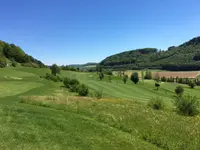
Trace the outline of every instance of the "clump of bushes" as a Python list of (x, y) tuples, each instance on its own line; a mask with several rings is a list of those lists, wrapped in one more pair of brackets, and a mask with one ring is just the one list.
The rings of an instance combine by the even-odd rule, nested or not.
[(182, 96), (182, 95), (184, 92), (184, 88), (181, 86), (177, 86), (175, 90), (175, 92), (177, 95), (178, 96)]
[(84, 84), (80, 84), (80, 82), (76, 79), (71, 79), (67, 77), (65, 77), (63, 82), (66, 88), (67, 88), (72, 92), (76, 92), (81, 96), (87, 96), (89, 94), (89, 90), (87, 86)]
[(81, 96), (87, 96), (89, 92), (88, 87), (84, 84), (80, 84), (78, 88), (78, 94)]
[(80, 83), (77, 79), (71, 79), (67, 77), (63, 79), (65, 80), (63, 82), (66, 88), (69, 88), (71, 92), (78, 92), (78, 90)]
[(192, 81), (191, 80), (188, 84), (188, 86), (192, 88), (192, 89), (197, 85)]
[(152, 79), (152, 72), (147, 70), (144, 77), (146, 79), (150, 79), (148, 80)]
[(103, 90), (97, 91), (99, 90), (95, 91), (94, 96), (98, 99), (102, 99), (103, 95)]
[(50, 80), (56, 82), (63, 82), (63, 80), (60, 76), (56, 75), (53, 75), (49, 73), (46, 73), (46, 76), (44, 78), (48, 80)]
[(200, 106), (198, 101), (196, 97), (195, 96), (187, 95), (185, 96), (176, 96), (174, 102), (175, 105), (178, 112), (181, 114), (188, 116), (193, 116), (198, 114), (199, 112), (199, 110)]
[(148, 103), (148, 106), (152, 108), (152, 109), (159, 110), (164, 109), (165, 105), (165, 104), (162, 99), (163, 98), (157, 97), (152, 98)]

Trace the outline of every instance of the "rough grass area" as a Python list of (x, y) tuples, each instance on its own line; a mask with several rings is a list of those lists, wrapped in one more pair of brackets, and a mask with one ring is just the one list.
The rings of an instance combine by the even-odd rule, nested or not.
[[(161, 83), (159, 90), (155, 90), (154, 81), (145, 80), (144, 85), (141, 81), (136, 85), (129, 80), (125, 85), (121, 78), (113, 75), (110, 83), (107, 74), (103, 81), (99, 81), (97, 73), (87, 73), (64, 71), (61, 72), (60, 77), (66, 77), (75, 78), (89, 87), (90, 93), (90, 97), (79, 97), (77, 93), (70, 93), (63, 85), (63, 83), (58, 83), (39, 78), (51, 70), (44, 69), (20, 67), (18, 68), (10, 68), (0, 69), (0, 149), (20, 149), (32, 150), (39, 149), (43, 150), (48, 149), (53, 149), (57, 150), (61, 149), (78, 150), (99, 150), (103, 149), (107, 150), (130, 150), (134, 149), (139, 150), (152, 150), (156, 149), (175, 150), (200, 150), (200, 116), (190, 117), (181, 116), (175, 110), (172, 104), (172, 98), (174, 94), (174, 90), (178, 84), (170, 83)], [(157, 96), (162, 98), (167, 107), (162, 110), (154, 110), (148, 107), (147, 104), (151, 98)], [(187, 95), (189, 93), (198, 98), (200, 98), (199, 86), (192, 89), (186, 85), (182, 85)], [(95, 99), (93, 92), (103, 90), (103, 99)], [(10, 77), (17, 77), (15, 78), (5, 78), (5, 76)]]
[[(156, 146), (157, 148), (168, 149), (198, 149), (200, 146), (200, 116), (189, 118), (177, 115), (175, 112), (153, 110), (138, 102), (115, 99), (92, 100), (90, 99), (77, 99), (77, 97), (73, 98), (74, 97), (69, 98), (67, 104), (65, 99), (58, 99), (53, 97), (44, 99), (45, 98), (36, 97), (27, 97), (27, 101), (25, 96), (22, 102), (35, 105), (42, 106), (39, 99), (43, 102), (46, 101), (46, 105), (49, 104), (48, 107), (69, 112), (83, 116), (91, 118), (100, 123), (100, 122), (127, 134)], [(59, 104), (63, 104), (61, 108)]]

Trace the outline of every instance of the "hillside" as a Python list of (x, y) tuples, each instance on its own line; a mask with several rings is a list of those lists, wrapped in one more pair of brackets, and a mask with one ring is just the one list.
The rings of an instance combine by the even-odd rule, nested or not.
[(8, 66), (6, 65), (14, 66), (18, 65), (18, 64), (23, 66), (36, 67), (45, 67), (45, 65), (40, 61), (25, 53), (20, 47), (13, 44), (10, 44), (0, 40), (0, 68)]
[(138, 49), (124, 52), (110, 56), (103, 60), (100, 64), (101, 65), (105, 68), (120, 69), (140, 69), (151, 68), (169, 70), (199, 70), (200, 68), (200, 37), (196, 37), (187, 42), (184, 43), (179, 46), (172, 46), (167, 49), (169, 50), (159, 50), (155, 48), (150, 48)]

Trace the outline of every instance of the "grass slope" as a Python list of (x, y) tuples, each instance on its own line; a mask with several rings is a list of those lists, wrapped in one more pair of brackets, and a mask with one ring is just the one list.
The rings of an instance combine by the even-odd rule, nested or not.
[[(107, 75), (103, 81), (99, 81), (96, 73), (80, 73), (63, 71), (60, 75), (79, 79), (82, 83), (86, 83), (92, 90), (103, 89), (105, 98), (101, 100), (96, 100), (92, 98), (82, 98), (78, 97), (73, 93), (68, 93), (66, 89), (62, 87), (62, 83), (55, 83), (39, 78), (40, 75), (43, 75), (50, 70), (45, 69), (23, 68), (5, 68), (0, 71), (0, 77), (1, 81), (0, 88), (0, 93), (4, 93), (0, 98), (0, 149), (83, 149), (128, 149), (139, 149), (143, 150), (156, 149), (188, 149), (195, 150), (200, 148), (200, 120), (198, 116), (191, 118), (180, 116), (170, 110), (160, 111), (155, 111), (150, 109), (142, 102), (146, 102), (152, 97), (158, 95), (164, 97), (165, 102), (171, 105), (171, 96), (176, 85), (167, 83), (162, 85), (159, 91), (154, 91), (154, 82), (150, 81), (146, 81), (144, 85), (142, 84), (134, 85), (129, 81), (125, 86), (119, 77), (113, 77), (112, 82), (108, 82)], [(198, 88), (192, 90), (185, 87), (186, 92), (191, 92), (199, 97)], [(6, 79), (5, 76), (22, 78), (18, 81), (14, 78)], [(9, 93), (5, 94), (8, 89)]]

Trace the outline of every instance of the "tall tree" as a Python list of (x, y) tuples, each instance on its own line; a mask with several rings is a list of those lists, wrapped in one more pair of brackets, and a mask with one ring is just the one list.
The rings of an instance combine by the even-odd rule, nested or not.
[(51, 69), (51, 71), (52, 75), (56, 75), (56, 74), (60, 73), (60, 67), (55, 64), (53, 64), (50, 69)]
[(130, 78), (132, 82), (134, 82), (136, 85), (139, 81), (139, 77), (138, 72), (134, 72), (133, 74), (132, 72), (131, 78)]

